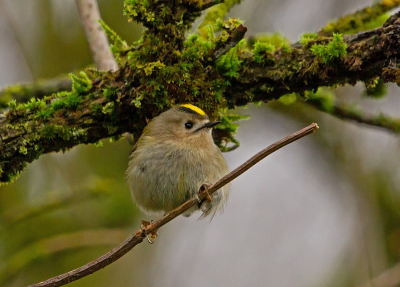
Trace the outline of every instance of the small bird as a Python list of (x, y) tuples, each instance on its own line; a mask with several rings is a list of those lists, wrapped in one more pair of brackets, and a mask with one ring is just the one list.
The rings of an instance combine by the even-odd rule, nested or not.
[[(229, 172), (227, 164), (218, 147), (214, 144), (211, 132), (213, 127), (220, 123), (219, 121), (211, 122), (203, 110), (191, 104), (183, 104), (172, 108), (156, 117), (149, 122), (130, 154), (129, 165), (126, 172), (131, 193), (139, 208), (145, 213), (150, 214), (161, 211), (169, 212), (197, 195), (201, 186), (213, 184)], [(200, 218), (211, 216), (210, 221), (218, 211), (222, 211), (230, 190), (230, 185), (227, 185), (211, 195), (211, 201), (204, 200), (185, 212), (184, 216), (189, 216), (198, 209), (202, 211)]]

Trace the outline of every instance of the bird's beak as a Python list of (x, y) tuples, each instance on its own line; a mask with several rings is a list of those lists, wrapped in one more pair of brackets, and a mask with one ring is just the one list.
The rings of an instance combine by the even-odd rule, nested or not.
[(209, 122), (205, 124), (196, 130), (195, 131), (195, 132), (199, 131), (203, 129), (210, 129), (212, 128), (222, 122), (220, 121), (216, 121), (214, 122)]
[(220, 121), (216, 121), (214, 122), (209, 122), (207, 123), (202, 127), (207, 128), (212, 128), (222, 122)]

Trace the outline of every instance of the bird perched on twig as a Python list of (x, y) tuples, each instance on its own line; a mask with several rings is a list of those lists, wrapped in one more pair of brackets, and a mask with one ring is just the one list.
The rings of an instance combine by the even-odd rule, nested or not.
[[(148, 124), (134, 147), (130, 156), (128, 168), (126, 172), (131, 192), (139, 208), (147, 214), (161, 211), (168, 212), (174, 209), (189, 199), (197, 196), (200, 187), (214, 183), (229, 172), (228, 166), (219, 149), (213, 142), (211, 131), (213, 127), (221, 122), (211, 122), (203, 110), (191, 104), (185, 104), (174, 107), (151, 120)], [(217, 211), (221, 211), (228, 197), (230, 184), (213, 193), (210, 199), (203, 201), (186, 211), (185, 216), (189, 216), (198, 209), (202, 211), (200, 218), (207, 216), (213, 218)]]

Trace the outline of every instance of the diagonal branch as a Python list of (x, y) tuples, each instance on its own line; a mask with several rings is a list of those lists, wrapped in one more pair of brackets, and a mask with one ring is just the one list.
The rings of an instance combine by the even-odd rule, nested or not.
[(115, 70), (119, 68), (110, 49), (107, 37), (98, 20), (100, 19), (100, 13), (98, 5), (96, 0), (75, 0), (77, 5), (83, 27), (84, 27), (93, 57), (94, 62), (99, 70)]
[(385, 129), (394, 133), (400, 133), (400, 119), (396, 118), (390, 117), (384, 114), (379, 114), (375, 116), (366, 114), (361, 110), (355, 107), (350, 106), (333, 104), (329, 109), (324, 108), (324, 106), (317, 100), (307, 100), (306, 103), (312, 106), (321, 111), (329, 114), (337, 118), (347, 120), (354, 121), (358, 123), (381, 128)]
[(372, 24), (370, 23), (376, 20), (380, 17), (386, 13), (399, 6), (400, 6), (400, 0), (383, 0), (377, 3), (376, 3), (371, 6), (357, 11), (344, 16), (336, 20), (331, 22), (326, 26), (321, 29), (318, 34), (321, 36), (330, 36), (334, 33), (342, 33), (347, 34), (352, 33), (352, 34), (368, 29), (372, 28), (367, 26)]
[(247, 28), (242, 25), (237, 26), (232, 32), (229, 33), (229, 37), (228, 40), (221, 45), (216, 46), (209, 51), (209, 57), (214, 61), (218, 59), (234, 47), (243, 39), (246, 32), (247, 32)]
[(209, 187), (207, 190), (200, 189), (198, 197), (200, 199), (194, 198), (189, 200), (174, 210), (170, 212), (157, 221), (148, 225), (146, 228), (138, 230), (122, 243), (111, 251), (95, 260), (81, 267), (66, 273), (36, 284), (31, 285), (28, 287), (52, 287), (64, 285), (89, 275), (109, 265), (117, 260), (130, 251), (134, 247), (143, 241), (147, 234), (149, 234), (157, 230), (196, 204), (198, 204), (198, 200), (204, 200), (208, 195), (213, 193), (239, 176), (267, 156), (285, 146), (299, 139), (312, 133), (318, 128), (318, 124), (312, 124), (307, 127), (280, 140), (269, 146), (258, 153), (234, 170)]

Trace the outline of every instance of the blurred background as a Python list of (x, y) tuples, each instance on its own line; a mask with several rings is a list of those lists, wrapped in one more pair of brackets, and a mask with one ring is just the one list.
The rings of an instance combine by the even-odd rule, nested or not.
[[(237, 135), (242, 147), (224, 155), (232, 169), (269, 144), (315, 121), (321, 127), (318, 132), (277, 152), (234, 181), (230, 197), (224, 213), (211, 221), (179, 217), (161, 229), (154, 245), (143, 243), (109, 267), (74, 283), (69, 286), (283, 286), (361, 286), (398, 263), (400, 254), (400, 146), (398, 137), (384, 130), (339, 120), (300, 103), (285, 105), (277, 101), (257, 107), (238, 108), (235, 112), (251, 116), (250, 120), (242, 122)], [(124, 240), (139, 227), (141, 219), (150, 219), (141, 214), (131, 199), (125, 176), (131, 146), (124, 139), (114, 143), (103, 139), (103, 147), (79, 146), (65, 153), (49, 154), (32, 163), (13, 184), (0, 187), (0, 286), (23, 286), (35, 283), (74, 269), (106, 253)], [(93, 62), (74, 1), (54, 0), (0, 0), (0, 87), (20, 82), (30, 82), (83, 69)], [(240, 17), (248, 28), (247, 37), (263, 32), (281, 32), (294, 42), (305, 32), (318, 30), (330, 20), (372, 4), (371, 0), (246, 0), (230, 11), (229, 17)], [(343, 87), (335, 91), (337, 98), (348, 103), (356, 103), (369, 112), (381, 112), (400, 117), (399, 87), (389, 84), (387, 97), (382, 100), (362, 98), (363, 86), (359, 84), (354, 87)], [(129, 43), (139, 39), (142, 29), (122, 16), (123, 0), (99, 0), (103, 20)]]

